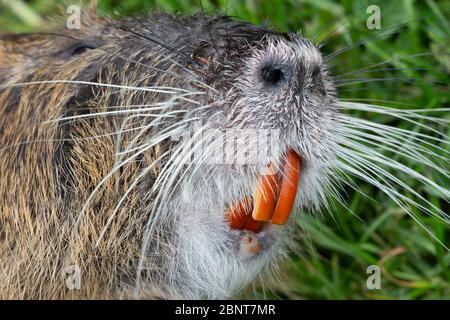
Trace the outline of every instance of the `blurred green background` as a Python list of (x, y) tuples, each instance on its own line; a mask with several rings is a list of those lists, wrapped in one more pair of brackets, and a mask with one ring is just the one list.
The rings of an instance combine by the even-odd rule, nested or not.
[[(450, 1), (427, 0), (423, 1), (396, 0), (390, 1), (270, 0), (203, 0), (201, 4), (196, 0), (99, 0), (99, 11), (105, 15), (117, 17), (128, 15), (149, 15), (154, 9), (185, 14), (203, 10), (208, 14), (226, 14), (261, 25), (267, 25), (279, 31), (299, 31), (306, 37), (325, 44), (322, 50), (325, 55), (349, 47), (331, 61), (330, 66), (333, 75), (352, 80), (352, 85), (339, 87), (339, 98), (402, 108), (443, 108), (449, 106), (450, 36)], [(375, 203), (349, 189), (343, 194), (352, 212), (338, 205), (336, 211), (312, 214), (302, 213), (298, 220), (298, 250), (292, 252), (290, 261), (286, 262), (280, 274), (285, 283), (266, 288), (259, 286), (245, 293), (245, 297), (297, 299), (450, 299), (450, 253), (384, 194), (372, 186), (356, 181), (361, 190), (373, 198)], [(58, 13), (64, 13), (67, 4), (79, 4), (77, 0), (69, 1), (46, 0), (42, 1), (0, 0), (0, 32), (20, 32), (36, 30)], [(414, 210), (418, 218), (442, 243), (450, 246), (450, 225)], [(446, 213), (450, 213), (448, 199), (442, 199), (410, 177), (398, 176)], [(366, 267), (373, 264), (382, 265), (381, 290), (368, 290), (366, 284)], [(367, 30), (366, 25), (366, 7), (375, 3), (381, 8), (381, 30)], [(419, 127), (378, 114), (354, 113), (369, 120), (418, 131)], [(405, 159), (398, 159), (449, 189), (448, 181), (441, 172), (430, 171)], [(449, 136), (449, 127), (433, 124), (434, 128)], [(448, 112), (433, 115), (449, 118)], [(442, 148), (449, 150), (448, 144), (442, 144)], [(376, 66), (370, 69), (360, 70), (369, 66)], [(383, 60), (387, 63), (377, 66)], [(448, 163), (443, 166), (448, 170)]]

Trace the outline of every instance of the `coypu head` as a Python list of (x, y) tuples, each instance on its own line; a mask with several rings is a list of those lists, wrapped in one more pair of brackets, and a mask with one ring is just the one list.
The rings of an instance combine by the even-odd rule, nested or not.
[[(29, 284), (28, 293), (7, 285), (12, 295), (59, 297), (74, 295), (95, 297), (126, 296), (173, 298), (229, 298), (275, 263), (291, 237), (289, 230), (296, 220), (290, 213), (295, 207), (314, 208), (324, 205), (334, 147), (333, 120), (338, 111), (334, 101), (334, 89), (321, 55), (315, 46), (297, 34), (275, 32), (224, 17), (207, 19), (200, 15), (185, 17), (157, 14), (149, 18), (112, 21), (96, 17), (83, 16), (81, 29), (35, 34), (2, 36), (0, 56), (1, 147), (10, 151), (1, 156), (3, 170), (9, 177), (0, 179), (3, 194), (15, 194), (2, 200), (4, 239), (22, 265), (24, 281)], [(79, 266), (83, 274), (80, 291), (68, 291), (64, 284), (64, 269), (72, 265)], [(16, 270), (4, 262), (1, 273), (10, 277)], [(13, 227), (5, 212), (22, 222)], [(39, 226), (32, 231), (24, 227), (31, 221)]]

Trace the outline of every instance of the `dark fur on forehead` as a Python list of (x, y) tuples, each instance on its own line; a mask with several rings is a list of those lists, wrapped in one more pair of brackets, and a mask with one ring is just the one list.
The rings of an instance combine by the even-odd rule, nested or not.
[(140, 32), (147, 32), (165, 39), (167, 43), (183, 40), (186, 44), (191, 43), (195, 43), (194, 39), (201, 41), (219, 42), (222, 40), (228, 40), (236, 38), (244, 38), (250, 42), (261, 40), (265, 34), (269, 33), (273, 34), (274, 31), (245, 22), (236, 21), (227, 16), (221, 16), (213, 18), (206, 18), (201, 14), (186, 17), (173, 15), (165, 13), (158, 13), (149, 18), (139, 19), (144, 25), (148, 26), (148, 30), (142, 30), (142, 25), (136, 24), (136, 18), (124, 19), (122, 26), (131, 30), (137, 30)]
[[(178, 53), (177, 61), (183, 65), (197, 63), (196, 57), (207, 57), (211, 59), (220, 61), (224, 56), (229, 56), (233, 50), (238, 50), (243, 57), (246, 53), (245, 48), (263, 45), (261, 41), (269, 34), (276, 35), (284, 39), (290, 39), (289, 33), (278, 33), (263, 27), (254, 26), (246, 22), (235, 21), (230, 17), (222, 16), (211, 18), (206, 18), (201, 14), (186, 17), (163, 13), (157, 13), (150, 17), (142, 18), (128, 18), (118, 21), (113, 21), (90, 14), (82, 17), (82, 26), (80, 30), (70, 30), (63, 28), (55, 32), (27, 34), (0, 35), (0, 40), (4, 48), (10, 52), (24, 55), (38, 63), (42, 59), (69, 59), (75, 55), (82, 54), (89, 50), (100, 48), (111, 55), (112, 60), (120, 52), (128, 55), (141, 49), (154, 50), (166, 50), (170, 53)], [(101, 47), (111, 45), (116, 47), (112, 52)]]

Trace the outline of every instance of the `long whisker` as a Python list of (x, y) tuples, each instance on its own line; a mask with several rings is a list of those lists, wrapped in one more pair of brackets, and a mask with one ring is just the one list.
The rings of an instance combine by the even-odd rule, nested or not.
[[(417, 162), (438, 170), (442, 170), (442, 168), (434, 163), (428, 158), (422, 155), (420, 152), (427, 154), (434, 157), (439, 158), (443, 160), (449, 160), (448, 157), (441, 156), (425, 148), (418, 147), (411, 143), (407, 143), (403, 147), (404, 141), (401, 143), (396, 143), (391, 139), (386, 139), (379, 135), (368, 134), (354, 129), (346, 128), (340, 131), (340, 133), (343, 137), (366, 143), (405, 157)], [(445, 170), (444, 173), (448, 173)]]
[[(357, 72), (362, 71), (361, 72), (369, 70), (388, 64), (392, 64), (397, 65), (397, 62), (401, 62), (407, 59), (416, 58), (420, 57), (433, 56), (434, 53), (430, 52), (420, 52), (422, 53), (407, 54), (398, 56), (378, 62), (372, 63), (368, 65), (365, 62), (359, 65), (354, 68), (351, 68), (351, 70), (344, 73), (340, 73), (337, 77), (340, 77), (353, 74)], [(351, 63), (349, 62), (336, 61), (335, 63), (329, 63), (327, 67), (332, 68), (338, 65), (341, 67)], [(361, 58), (360, 61), (367, 62), (367, 59)], [(407, 68), (402, 62), (401, 65), (402, 68)]]
[(42, 80), (44, 81), (39, 81), (25, 82), (9, 84), (0, 84), (0, 89), (16, 87), (20, 87), (32, 85), (49, 84), (59, 84), (64, 83), (68, 84), (85, 85), (104, 87), (111, 88), (117, 88), (127, 90), (134, 90), (139, 91), (159, 93), (174, 94), (181, 92), (190, 92), (187, 90), (178, 88), (170, 87), (157, 87), (159, 86), (151, 87), (140, 87), (120, 85), (104, 83), (96, 82), (85, 81), (67, 80)]
[[(409, 186), (398, 178), (394, 176), (374, 163), (379, 163), (400, 171), (417, 180), (425, 184), (430, 186), (445, 198), (450, 198), (450, 192), (416, 171), (394, 160), (387, 158), (380, 153), (353, 141), (346, 139), (344, 143), (347, 146), (353, 149), (339, 148), (340, 156), (346, 155), (354, 161), (359, 161), (366, 164), (365, 168), (369, 171), (376, 172), (379, 177), (383, 176), (409, 192), (419, 199), (423, 200), (428, 206), (440, 213), (439, 216), (426, 207), (420, 205), (413, 200), (405, 196), (401, 195), (401, 198), (419, 207), (424, 211), (448, 223), (450, 218), (447, 214), (438, 208)], [(385, 183), (388, 181), (382, 179)]]
[(137, 185), (141, 180), (144, 177), (153, 169), (155, 165), (159, 163), (164, 157), (170, 153), (170, 149), (156, 159), (150, 164), (135, 178), (133, 182), (120, 199), (112, 212), (98, 238), (96, 242), (95, 247), (99, 247), (98, 246), (106, 233), (106, 232), (109, 227), (114, 219), (118, 211), (127, 197)]
[[(381, 190), (385, 193), (401, 208), (420, 226), (437, 242), (441, 245), (448, 250), (450, 250), (443, 242), (419, 220), (413, 213), (407, 203), (401, 202), (404, 201), (412, 200), (398, 193), (396, 190), (391, 187), (384, 185), (379, 182), (364, 170), (360, 168), (359, 171), (353, 167), (358, 167), (358, 164), (351, 157), (347, 159), (347, 164), (340, 161), (339, 166), (342, 170), (344, 170), (350, 174), (363, 180), (373, 185)], [(348, 165), (352, 162), (352, 166)]]
[(413, 140), (419, 143), (423, 143), (427, 145), (432, 148), (436, 148), (445, 153), (448, 153), (449, 151), (439, 146), (426, 140), (431, 140), (436, 142), (449, 145), (450, 141), (428, 135), (422, 133), (404, 129), (386, 125), (380, 124), (366, 120), (353, 117), (349, 116), (340, 116), (339, 119), (343, 125), (349, 126), (354, 128), (367, 130), (375, 132), (381, 136), (390, 135), (397, 139), (406, 140)]
[(445, 139), (445, 135), (441, 132), (431, 127), (412, 119), (415, 119), (413, 118), (425, 120), (445, 125), (450, 120), (426, 116), (406, 110), (377, 106), (366, 104), (344, 102), (338, 102), (338, 105), (344, 109), (355, 110), (368, 111), (383, 114), (389, 115), (405, 121), (411, 123), (428, 130), (432, 131), (440, 136), (443, 136)]
[(356, 84), (376, 82), (397, 82), (410, 83), (419, 82), (417, 81), (433, 84), (439, 85), (448, 86), (450, 83), (445, 82), (441, 81), (424, 79), (410, 78), (362, 78), (360, 79), (349, 79), (337, 81), (335, 86), (338, 88)]
[(117, 165), (106, 175), (102, 179), (96, 186), (87, 199), (81, 210), (79, 215), (74, 224), (72, 231), (71, 239), (73, 239), (78, 229), (78, 227), (87, 209), (94, 197), (97, 193), (103, 186), (105, 182), (109, 180), (118, 170), (127, 164), (146, 151), (165, 140), (171, 137), (174, 133), (174, 131), (180, 130), (181, 125), (185, 122), (192, 121), (192, 119), (188, 119), (183, 122), (174, 124), (165, 129), (163, 129), (157, 137), (151, 138), (148, 142), (145, 147), (138, 151), (128, 158), (124, 160)]
[[(100, 116), (112, 116), (137, 113), (142, 115), (160, 117), (175, 117), (175, 113), (186, 113), (190, 111), (186, 110), (178, 110), (172, 111), (172, 114), (163, 114), (159, 113), (151, 114), (147, 113), (143, 114), (142, 112), (146, 112), (161, 111), (169, 109), (178, 104), (173, 101), (168, 101), (166, 102), (156, 103), (144, 108), (138, 109), (128, 109), (122, 110), (108, 111), (86, 114), (71, 116), (63, 117), (56, 119), (47, 121), (46, 123), (60, 122), (69, 120), (90, 118)], [(198, 92), (192, 92), (187, 95), (198, 95), (204, 93)], [(183, 95), (177, 95), (174, 100), (178, 99), (183, 100)]]

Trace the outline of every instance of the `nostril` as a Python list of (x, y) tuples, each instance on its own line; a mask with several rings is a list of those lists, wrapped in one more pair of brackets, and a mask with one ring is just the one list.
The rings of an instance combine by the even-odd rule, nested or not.
[(275, 84), (279, 82), (283, 77), (283, 73), (280, 69), (268, 66), (261, 68), (261, 76), (264, 81), (271, 84)]

